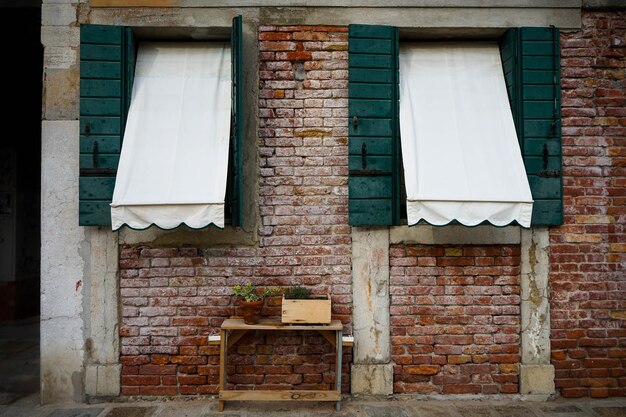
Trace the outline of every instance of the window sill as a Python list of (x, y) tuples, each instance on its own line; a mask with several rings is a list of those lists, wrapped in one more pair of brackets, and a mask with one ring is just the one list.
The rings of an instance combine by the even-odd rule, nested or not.
[(521, 240), (520, 226), (495, 227), (490, 225), (483, 225), (472, 227), (467, 227), (460, 225), (451, 225), (440, 227), (428, 225), (419, 225), (415, 226), (395, 226), (390, 228), (390, 243), (394, 244), (403, 243), (432, 244), (519, 244)]
[(218, 245), (236, 245), (251, 246), (256, 244), (256, 238), (255, 233), (236, 227), (227, 225), (222, 229), (211, 227), (200, 230), (193, 230), (183, 226), (172, 230), (162, 230), (154, 227), (144, 230), (138, 231), (125, 228), (119, 231), (119, 243), (128, 245), (149, 244), (152, 246), (187, 246), (208, 247)]

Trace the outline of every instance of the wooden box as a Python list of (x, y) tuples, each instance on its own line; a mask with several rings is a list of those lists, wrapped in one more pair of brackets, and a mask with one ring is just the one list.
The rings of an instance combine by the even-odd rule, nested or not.
[(326, 298), (306, 299), (282, 299), (282, 315), (281, 319), (282, 323), (291, 324), (329, 324), (331, 321), (331, 300), (327, 295)]

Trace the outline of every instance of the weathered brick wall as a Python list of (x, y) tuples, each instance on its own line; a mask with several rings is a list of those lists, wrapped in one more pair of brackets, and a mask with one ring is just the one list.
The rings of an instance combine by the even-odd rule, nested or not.
[[(259, 132), (260, 177), (259, 182), (260, 238), (259, 247), (197, 248), (125, 247), (121, 249), (121, 269), (123, 395), (169, 395), (217, 392), (217, 348), (206, 344), (206, 335), (216, 332), (223, 319), (237, 312), (229, 288), (247, 280), (266, 285), (304, 284), (333, 296), (333, 316), (342, 320), (350, 332), (351, 292), (350, 228), (347, 223), (347, 28), (311, 26), (287, 27), (264, 26), (259, 29), (260, 63)], [(563, 133), (565, 226), (550, 229), (552, 347), (557, 389), (563, 396), (595, 396), (626, 395), (626, 332), (624, 320), (626, 308), (626, 181), (625, 12), (583, 12), (583, 31), (562, 34)], [(510, 393), (518, 391), (519, 341), (519, 246), (454, 246), (395, 245), (391, 247), (391, 328), (396, 393)], [(298, 333), (279, 335), (257, 333), (242, 340), (229, 362), (230, 380), (239, 388), (330, 387), (333, 365), (329, 344), (313, 334)], [(344, 392), (349, 387), (348, 354), (344, 359)], [(279, 314), (275, 305), (264, 309), (267, 315)]]
[(479, 394), (518, 393), (518, 376), (520, 357), (520, 286), (520, 245), (474, 246), (413, 245), (392, 245), (390, 252), (391, 275), (390, 280), (391, 307), (392, 358), (395, 363), (394, 376), (394, 393)]
[(551, 269), (550, 282), (552, 362), (556, 369), (556, 386), (561, 395), (568, 397), (592, 396), (599, 397), (626, 395), (626, 132), (626, 11), (583, 12), (581, 31), (561, 35), (564, 195), (565, 217), (564, 226), (550, 229), (551, 249)]
[[(260, 174), (258, 199), (261, 218), (259, 247), (185, 248), (122, 247), (120, 259), (120, 281), (123, 316), (121, 329), (122, 395), (179, 395), (217, 392), (218, 348), (208, 345), (206, 336), (217, 331), (223, 319), (236, 313), (231, 287), (249, 280), (260, 285), (308, 285), (316, 292), (332, 294), (333, 318), (342, 320), (350, 334), (351, 292), (351, 241), (347, 213), (347, 27), (268, 27), (259, 28), (260, 65), (259, 136)], [(256, 333), (241, 340), (229, 361), (229, 379), (237, 388), (248, 389), (258, 385), (264, 389), (292, 387), (297, 389), (328, 388), (334, 379), (334, 361), (329, 343), (314, 334), (303, 333), (271, 334)], [(344, 357), (344, 390), (348, 390), (350, 350)], [(263, 311), (267, 315), (279, 315), (279, 307), (271, 306)]]

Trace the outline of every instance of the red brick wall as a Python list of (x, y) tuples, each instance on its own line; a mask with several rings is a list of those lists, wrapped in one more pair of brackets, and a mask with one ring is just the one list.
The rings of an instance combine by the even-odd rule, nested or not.
[(583, 30), (573, 33), (565, 33), (561, 35), (564, 200), (565, 212), (564, 226), (550, 229), (551, 249), (551, 269), (550, 282), (552, 362), (556, 369), (556, 386), (561, 395), (568, 397), (593, 396), (591, 397), (626, 396), (626, 324), (624, 320), (626, 307), (626, 63), (626, 11), (582, 12)]
[[(200, 248), (122, 247), (121, 269), (123, 395), (169, 395), (217, 392), (217, 349), (206, 344), (206, 335), (216, 332), (224, 318), (236, 313), (230, 287), (248, 280), (264, 285), (305, 284), (319, 292), (332, 294), (334, 318), (341, 319), (350, 333), (351, 293), (350, 228), (347, 223), (347, 27), (274, 27), (264, 26), (259, 29), (260, 62), (259, 111), (259, 245), (252, 247)], [(584, 12), (582, 31), (562, 34), (563, 140), (565, 226), (550, 229), (552, 359), (556, 369), (556, 386), (562, 396), (593, 396), (626, 395), (626, 278), (626, 181), (625, 12)], [(451, 246), (395, 245), (390, 248), (392, 352), (395, 365), (394, 391), (422, 393), (509, 393), (518, 391), (519, 338), (519, 246)], [(230, 381), (240, 388), (269, 387), (328, 387), (333, 377), (329, 344), (313, 334), (294, 333), (279, 336), (259, 333), (242, 340), (229, 362)], [(348, 354), (344, 359), (344, 391), (349, 387)], [(264, 314), (279, 314), (276, 306), (269, 306)]]
[(391, 275), (390, 279), (391, 311), (392, 358), (395, 363), (394, 376), (394, 393), (479, 394), (518, 393), (518, 368), (520, 360), (520, 298), (519, 275), (520, 249), (518, 245), (476, 246), (408, 245), (392, 245), (390, 252)]
[[(347, 27), (269, 27), (259, 28), (260, 65), (259, 132), (260, 177), (259, 181), (260, 243), (258, 247), (210, 248), (170, 248), (122, 247), (120, 259), (120, 280), (123, 317), (121, 330), (122, 395), (167, 395), (213, 393), (217, 392), (218, 349), (208, 345), (206, 336), (217, 331), (224, 318), (236, 313), (230, 287), (249, 280), (260, 285), (308, 285), (316, 292), (332, 294), (333, 318), (342, 320), (350, 334), (351, 294), (351, 241), (347, 213)], [(229, 362), (229, 380), (239, 388), (296, 388), (327, 387), (334, 378), (334, 362), (328, 342), (311, 333), (267, 334), (259, 333), (241, 340)], [(348, 390), (350, 350), (344, 357), (344, 390)], [(278, 307), (265, 308), (265, 315), (279, 315)]]

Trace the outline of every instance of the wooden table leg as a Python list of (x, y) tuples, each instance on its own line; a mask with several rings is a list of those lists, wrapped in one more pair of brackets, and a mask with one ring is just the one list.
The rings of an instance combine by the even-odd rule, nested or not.
[(341, 407), (341, 394), (342, 386), (341, 388), (342, 365), (342, 330), (338, 330), (336, 333), (336, 356), (337, 354), (336, 363), (336, 389), (339, 395), (339, 399), (336, 403), (336, 411), (339, 412)]
[[(226, 373), (227, 351), (228, 341), (227, 339), (228, 331), (224, 330), (221, 330), (220, 347), (220, 357), (219, 380), (219, 389), (220, 397), (222, 392), (226, 389)], [(224, 410), (224, 401), (220, 399), (218, 402), (218, 411), (221, 412)]]

